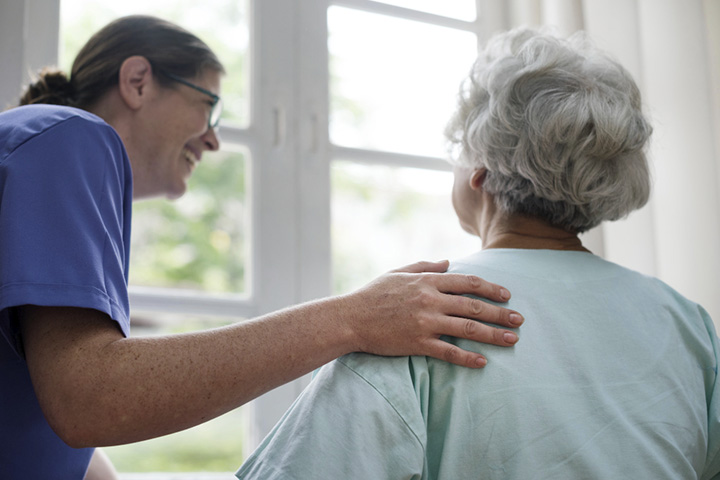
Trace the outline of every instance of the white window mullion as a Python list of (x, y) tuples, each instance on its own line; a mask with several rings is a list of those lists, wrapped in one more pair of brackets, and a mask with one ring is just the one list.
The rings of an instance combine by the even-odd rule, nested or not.
[(328, 133), (329, 111), (329, 83), (327, 39), (327, 0), (308, 0), (303, 2), (298, 18), (299, 23), (298, 36), (294, 52), (298, 62), (297, 90), (298, 132), (297, 152), (298, 224), (299, 253), (297, 278), (301, 302), (326, 296), (331, 292), (330, 195), (329, 141)]
[(131, 286), (129, 290), (130, 302), (134, 310), (138, 311), (171, 313), (181, 315), (193, 315), (219, 317), (250, 318), (258, 315), (258, 307), (251, 297), (246, 298), (239, 295), (227, 294), (217, 294), (211, 295), (193, 290), (171, 289)]
[(295, 303), (298, 297), (294, 278), (297, 261), (295, 224), (296, 220), (295, 151), (296, 134), (293, 129), (296, 113), (293, 80), (296, 75), (295, 60), (289, 47), (294, 41), (296, 4), (288, 0), (264, 0), (253, 2), (251, 12), (253, 29), (252, 40), (253, 88), (252, 123), (258, 139), (257, 147), (253, 153), (251, 191), (254, 227), (253, 238), (256, 280), (254, 284), (255, 292), (261, 313), (272, 311)]
[(3, 67), (0, 71), (0, 112), (7, 107), (16, 105), (22, 86), (30, 81), (30, 75), (45, 66), (58, 64), (59, 0), (16, 0), (2, 3), (0, 18), (0, 57)]
[(345, 7), (367, 12), (421, 22), (427, 24), (450, 28), (460, 30), (471, 31), (475, 31), (475, 22), (470, 22), (435, 14), (370, 0), (334, 0), (330, 3), (334, 5)]
[(17, 45), (23, 45), (24, 35), (25, 2), (20, 2), (8, 2), (7, 6), (3, 4), (0, 19), (0, 57), (3, 67), (0, 71), (0, 110), (17, 103), (18, 97), (23, 80), (23, 72), (25, 68), (24, 48), (17, 48)]
[[(299, 302), (301, 297), (298, 283), (299, 253), (299, 226), (297, 145), (298, 139), (296, 128), (298, 121), (296, 80), (297, 76), (297, 59), (294, 48), (297, 41), (298, 18), (300, 6), (293, 0), (257, 0), (251, 4), (252, 31), (251, 52), (253, 71), (252, 129), (257, 133), (258, 145), (253, 153), (251, 196), (252, 200), (253, 236), (254, 290), (260, 313), (270, 312)], [(248, 453), (254, 449), (286, 410), (302, 388), (301, 382), (295, 381), (269, 392), (247, 405), (249, 424), (245, 446)]]
[(47, 66), (57, 65), (59, 53), (58, 43), (60, 24), (60, 0), (25, 0), (26, 35), (23, 42), (26, 61), (23, 73), (25, 80), (29, 80), (29, 74)]
[(369, 165), (383, 165), (399, 167), (403, 167), (420, 168), (432, 170), (449, 171), (453, 169), (447, 161), (438, 157), (426, 156), (422, 156), (414, 154), (410, 154), (355, 148), (332, 145), (332, 158), (340, 158), (358, 163)]

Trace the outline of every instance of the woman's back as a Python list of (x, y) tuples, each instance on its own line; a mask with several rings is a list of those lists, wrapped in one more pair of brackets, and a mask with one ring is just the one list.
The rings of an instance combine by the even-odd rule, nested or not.
[[(475, 374), (458, 370), (454, 375), (434, 361), (427, 366), (434, 398), (428, 411), (428, 452), (460, 451), (464, 446), (454, 440), (452, 428), (465, 430), (477, 454), (476, 465), (485, 473), (479, 478), (694, 478), (705, 470), (708, 450), (708, 409), (715, 385), (717, 344), (712, 322), (703, 310), (658, 281), (627, 270), (588, 253), (535, 250), (500, 250), (487, 250), (454, 265), (457, 272), (482, 271), (489, 279), (506, 281), (514, 293), (512, 307), (524, 312), (527, 320), (520, 330), (522, 340), (512, 351), (502, 352), (492, 347), (482, 348), (493, 361), (489, 368)], [(437, 465), (428, 465), (441, 478), (454, 478), (445, 474), (444, 453)], [(467, 401), (483, 407), (471, 412), (460, 407)], [(444, 396), (456, 384), (456, 395)], [(713, 436), (717, 437), (717, 424), (711, 424)], [(452, 420), (458, 414), (462, 422)]]
[(424, 357), (390, 359), (354, 353), (326, 366), (277, 428), (244, 467), (248, 478), (268, 478), (263, 468), (274, 464), (277, 472), (292, 472), (293, 478), (310, 478), (312, 471), (321, 478), (371, 478), (520, 479), (648, 478), (659, 479), (711, 478), (719, 471), (717, 402), (715, 396), (717, 343), (712, 321), (702, 309), (657, 280), (630, 271), (588, 253), (541, 250), (489, 249), (453, 264), (452, 272), (481, 274), (489, 280), (507, 285), (514, 294), (509, 307), (523, 312), (527, 322), (518, 330), (522, 340), (511, 350), (459, 341), (463, 347), (482, 351), (492, 362), (480, 371), (456, 367)]

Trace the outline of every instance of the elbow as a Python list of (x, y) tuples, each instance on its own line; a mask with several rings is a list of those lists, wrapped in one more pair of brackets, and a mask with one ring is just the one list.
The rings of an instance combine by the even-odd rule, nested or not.
[(90, 448), (101, 446), (97, 444), (88, 436), (81, 434), (70, 432), (60, 432), (56, 431), (56, 432), (63, 442), (70, 447), (75, 449)]
[(61, 439), (69, 446), (76, 449), (85, 448), (91, 448), (105, 446), (107, 442), (104, 442), (98, 435), (98, 431), (95, 429), (86, 429), (76, 426), (68, 426), (66, 425), (55, 431)]
[(25, 306), (20, 314), (23, 342), (27, 366), (38, 403), (50, 427), (67, 445), (77, 448), (98, 446), (111, 438), (114, 431), (112, 427), (113, 413), (122, 412), (127, 406), (127, 402), (115, 395), (118, 385), (116, 350), (110, 348), (116, 341), (124, 339), (115, 322), (99, 311), (66, 307), (41, 307)]
[(56, 388), (54, 389), (36, 389), (38, 402), (49, 426), (62, 441), (72, 448), (82, 448), (102, 446), (107, 443), (108, 438), (104, 432), (108, 432), (107, 423), (111, 416), (107, 408), (104, 408), (94, 395), (83, 393), (83, 389)]
[(103, 442), (98, 434), (102, 427), (91, 420), (95, 416), (91, 413), (79, 414), (71, 408), (60, 408), (55, 406), (48, 408), (42, 408), (48, 423), (51, 428), (55, 433), (64, 443), (73, 448), (82, 448), (102, 446)]

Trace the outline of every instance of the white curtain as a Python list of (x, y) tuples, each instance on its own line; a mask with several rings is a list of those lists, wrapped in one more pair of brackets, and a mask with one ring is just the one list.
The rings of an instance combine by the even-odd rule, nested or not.
[(661, 279), (689, 298), (704, 305), (720, 329), (720, 146), (720, 0), (510, 0), (507, 4), (507, 26), (554, 26), (562, 35), (585, 29), (601, 48), (611, 53), (633, 74), (643, 93), (645, 106), (654, 128), (649, 154), (653, 169), (654, 190), (648, 205), (625, 220), (606, 224), (587, 235), (585, 240), (592, 249), (610, 260)]

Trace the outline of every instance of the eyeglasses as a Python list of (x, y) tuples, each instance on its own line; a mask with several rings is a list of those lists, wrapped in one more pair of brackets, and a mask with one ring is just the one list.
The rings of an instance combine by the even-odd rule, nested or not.
[(160, 70), (161, 73), (168, 78), (174, 81), (185, 85), (211, 97), (212, 103), (210, 114), (208, 120), (208, 127), (212, 129), (216, 128), (219, 123), (223, 108), (223, 103), (221, 98), (217, 95), (182, 78), (176, 75)]

